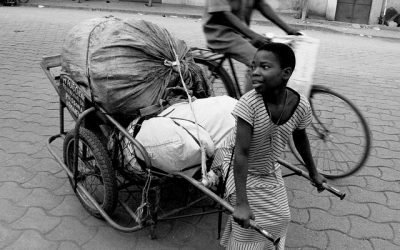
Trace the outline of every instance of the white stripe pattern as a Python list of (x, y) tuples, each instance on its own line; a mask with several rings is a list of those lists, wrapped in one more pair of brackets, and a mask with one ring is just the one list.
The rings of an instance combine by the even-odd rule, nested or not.
[[(232, 114), (236, 117), (239, 117), (250, 124), (253, 128), (253, 134), (250, 145), (248, 160), (248, 174), (246, 186), (248, 198), (251, 208), (256, 218), (256, 222), (265, 228), (276, 237), (281, 237), (281, 241), (276, 249), (284, 249), (285, 237), (288, 224), (290, 220), (290, 212), (285, 188), (279, 165), (276, 161), (281, 155), (292, 132), (296, 129), (305, 129), (310, 123), (312, 118), (311, 113), (311, 109), (306, 97), (300, 95), (299, 102), (290, 119), (281, 125), (277, 125), (272, 122), (265, 107), (262, 96), (253, 90), (246, 93), (238, 102)], [(273, 245), (254, 230), (242, 228), (229, 216), (225, 231), (221, 239), (221, 244), (229, 249), (275, 249)], [(224, 176), (228, 174), (226, 186), (226, 198), (233, 206), (235, 203), (236, 195), (233, 174), (233, 165), (228, 172), (236, 137), (236, 129), (234, 129), (231, 134), (227, 137), (222, 147), (216, 153), (212, 168), (222, 168)], [(297, 94), (299, 94), (293, 90), (288, 87), (288, 91), (292, 91)]]

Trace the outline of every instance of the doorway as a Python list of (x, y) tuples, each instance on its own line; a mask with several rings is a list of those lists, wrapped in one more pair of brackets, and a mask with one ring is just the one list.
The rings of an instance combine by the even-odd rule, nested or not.
[(337, 5), (335, 20), (344, 22), (364, 24), (368, 24), (369, 20), (370, 11), (371, 11), (372, 0), (338, 0)]

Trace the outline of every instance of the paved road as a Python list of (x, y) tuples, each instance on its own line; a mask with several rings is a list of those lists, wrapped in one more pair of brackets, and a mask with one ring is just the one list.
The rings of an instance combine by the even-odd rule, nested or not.
[[(126, 234), (115, 231), (103, 222), (89, 216), (78, 202), (70, 187), (65, 174), (50, 156), (45, 147), (46, 138), (58, 132), (58, 98), (52, 86), (39, 67), (40, 57), (60, 53), (64, 35), (73, 25), (85, 19), (107, 15), (103, 12), (31, 8), (10, 8), (0, 7), (0, 168), (0, 249), (205, 249), (219, 249), (216, 238), (216, 216), (206, 216), (201, 219), (188, 219), (158, 224), (159, 239), (151, 241), (147, 236), (147, 230)], [(354, 100), (366, 116), (373, 132), (373, 147), (367, 166), (355, 176), (334, 183), (349, 194), (343, 202), (326, 193), (317, 194), (307, 182), (295, 177), (286, 180), (293, 217), (286, 244), (288, 249), (400, 249), (400, 172), (399, 168), (400, 158), (400, 112), (399, 108), (400, 62), (398, 58), (400, 51), (398, 43), (368, 38), (309, 31), (309, 35), (322, 39), (315, 78), (316, 83), (330, 86)], [(163, 26), (190, 45), (204, 46), (199, 20), (136, 15), (135, 17), (150, 20)], [(271, 31), (280, 32), (270, 27), (254, 26), (259, 32)], [(115, 16), (122, 17), (135, 16), (113, 12)]]

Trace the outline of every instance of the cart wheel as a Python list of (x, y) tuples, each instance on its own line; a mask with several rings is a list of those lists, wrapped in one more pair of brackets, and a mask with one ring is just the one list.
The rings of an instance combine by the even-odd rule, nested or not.
[[(107, 214), (111, 214), (115, 210), (117, 201), (117, 194), (118, 196), (115, 173), (112, 167), (111, 161), (109, 157), (106, 149), (96, 134), (84, 128), (80, 128), (79, 133), (79, 145), (78, 168), (78, 183), (82, 184), (86, 189), (100, 205)], [(64, 162), (73, 173), (74, 147), (74, 142), (75, 130), (71, 130), (66, 135), (63, 146)], [(98, 218), (103, 218), (98, 210), (83, 193), (76, 190), (76, 194), (84, 207), (90, 214)], [(70, 178), (70, 182), (72, 186), (72, 181)]]

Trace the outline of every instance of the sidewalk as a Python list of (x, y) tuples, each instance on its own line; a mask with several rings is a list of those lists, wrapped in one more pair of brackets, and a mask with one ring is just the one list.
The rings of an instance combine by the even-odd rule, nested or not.
[[(34, 7), (59, 8), (64, 8), (79, 9), (97, 11), (110, 11), (147, 14), (171, 16), (179, 16), (191, 18), (201, 18), (204, 11), (202, 7), (166, 4), (153, 4), (152, 7), (148, 7), (142, 2), (132, 2), (113, 0), (91, 0), (87, 1), (83, 0), (79, 4), (78, 0), (30, 0), (28, 3), (20, 5)], [(332, 21), (323, 20), (317, 17), (308, 19), (304, 22), (298, 19), (295, 19), (293, 14), (285, 13), (280, 13), (280, 16), (288, 23), (302, 30), (314, 30), (334, 32), (367, 37), (372, 38), (380, 38), (394, 40), (400, 40), (400, 28), (393, 28), (381, 25), (363, 25)], [(273, 25), (267, 20), (258, 13), (255, 13), (253, 19), (255, 23), (266, 25)]]

